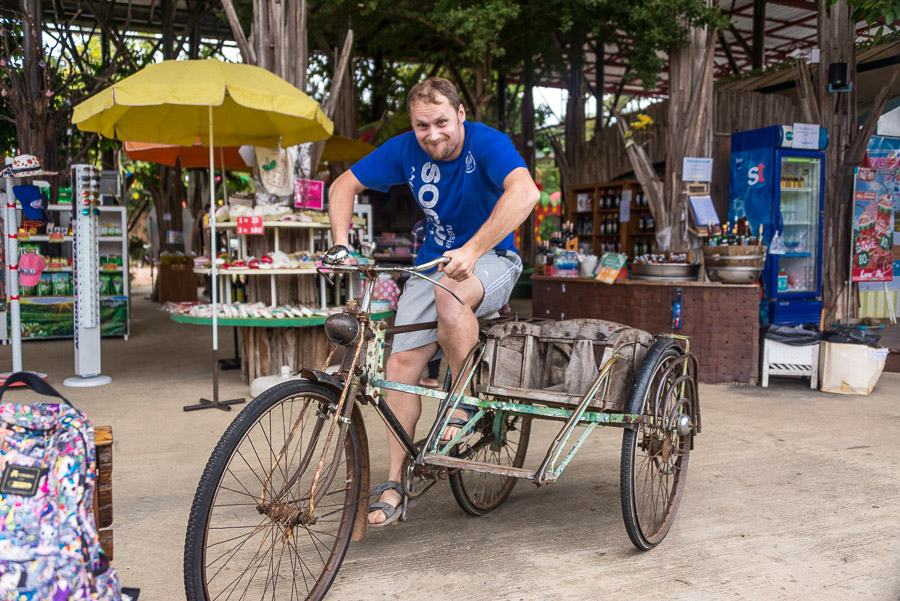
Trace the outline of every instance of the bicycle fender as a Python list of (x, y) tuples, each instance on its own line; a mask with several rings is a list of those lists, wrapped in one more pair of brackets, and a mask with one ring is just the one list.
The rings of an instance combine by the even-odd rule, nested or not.
[(305, 379), (319, 383), (330, 389), (334, 392), (339, 395), (343, 392), (344, 382), (337, 378), (323, 371), (303, 368), (299, 371), (300, 375)]
[(351, 541), (361, 541), (366, 535), (368, 522), (368, 510), (371, 492), (369, 446), (364, 420), (358, 402), (353, 408), (351, 417), (353, 426), (356, 430), (360, 453), (360, 498), (357, 510), (353, 531), (351, 535)]

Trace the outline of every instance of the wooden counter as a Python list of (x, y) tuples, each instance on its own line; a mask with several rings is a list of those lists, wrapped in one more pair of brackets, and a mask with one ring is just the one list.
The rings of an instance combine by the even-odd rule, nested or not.
[[(759, 286), (693, 282), (663, 282), (619, 280), (611, 286), (592, 279), (532, 276), (532, 316), (555, 319), (596, 318), (622, 323), (654, 333), (675, 333), (692, 337), (691, 346), (698, 359), (700, 381), (710, 383), (734, 382), (756, 384), (758, 376), (759, 348), (759, 334), (758, 307), (760, 292)], [(672, 317), (675, 288), (682, 288), (682, 328), (672, 330)]]

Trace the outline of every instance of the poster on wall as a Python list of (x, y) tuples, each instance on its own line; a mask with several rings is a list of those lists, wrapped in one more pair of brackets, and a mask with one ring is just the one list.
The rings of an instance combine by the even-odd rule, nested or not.
[(852, 282), (877, 282), (892, 281), (894, 214), (895, 170), (886, 169), (858, 168), (855, 173), (854, 192)]

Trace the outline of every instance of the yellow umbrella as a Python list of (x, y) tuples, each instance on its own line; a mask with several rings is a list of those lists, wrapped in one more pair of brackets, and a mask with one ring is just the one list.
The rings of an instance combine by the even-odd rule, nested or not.
[(187, 406), (185, 410), (213, 407), (229, 410), (229, 405), (241, 400), (218, 402), (217, 272), (215, 250), (216, 230), (213, 176), (215, 143), (221, 146), (287, 146), (326, 139), (333, 132), (333, 124), (316, 103), (301, 91), (269, 71), (254, 66), (209, 60), (166, 61), (152, 65), (98, 93), (75, 107), (72, 120), (81, 130), (97, 132), (106, 137), (146, 142), (192, 146), (198, 136), (208, 140), (210, 181), (211, 271), (214, 382), (212, 402), (202, 399), (199, 405)]
[(220, 146), (250, 145), (276, 147), (321, 140), (330, 137), (334, 126), (317, 103), (301, 91), (276, 75), (259, 67), (209, 59), (203, 60), (166, 61), (152, 65), (98, 93), (75, 107), (72, 120), (81, 130), (96, 132), (108, 138), (192, 146), (197, 136), (204, 140), (212, 134), (207, 117), (210, 106), (215, 124), (215, 143)]
[(362, 159), (370, 153), (375, 150), (375, 146), (360, 140), (335, 135), (327, 140), (324, 147), (321, 159), (327, 162), (355, 162)]

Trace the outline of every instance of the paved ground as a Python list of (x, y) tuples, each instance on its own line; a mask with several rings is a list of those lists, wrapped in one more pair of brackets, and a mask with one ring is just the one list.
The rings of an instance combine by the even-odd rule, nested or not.
[[(614, 430), (597, 432), (556, 485), (540, 490), (521, 482), (505, 506), (488, 516), (470, 519), (457, 507), (446, 483), (439, 484), (413, 511), (409, 522), (370, 532), (368, 539), (353, 544), (329, 599), (346, 600), (412, 599), (459, 600), (630, 599), (899, 600), (900, 588), (900, 374), (885, 374), (870, 398), (832, 395), (811, 391), (800, 380), (774, 379), (771, 388), (702, 385), (703, 430), (691, 458), (686, 490), (675, 526), (662, 545), (649, 553), (636, 552), (627, 538), (620, 514), (618, 472), (621, 433)], [(182, 555), (184, 532), (193, 492), (210, 451), (234, 414), (212, 410), (184, 414), (181, 407), (211, 393), (209, 329), (175, 324), (136, 293), (132, 339), (103, 341), (103, 372), (113, 377), (113, 384), (99, 389), (65, 389), (65, 393), (97, 423), (114, 426), (115, 563), (126, 585), (143, 588), (142, 600), (182, 600)], [(24, 350), (26, 368), (48, 372), (54, 386), (73, 373), (72, 341), (26, 343)], [(385, 450), (379, 421), (367, 412), (376, 484), (384, 479)], [(236, 372), (222, 373), (222, 398), (249, 394)], [(530, 460), (537, 460), (555, 431), (545, 425), (533, 433)], [(1, 347), (0, 365), (10, 365), (10, 347)]]

